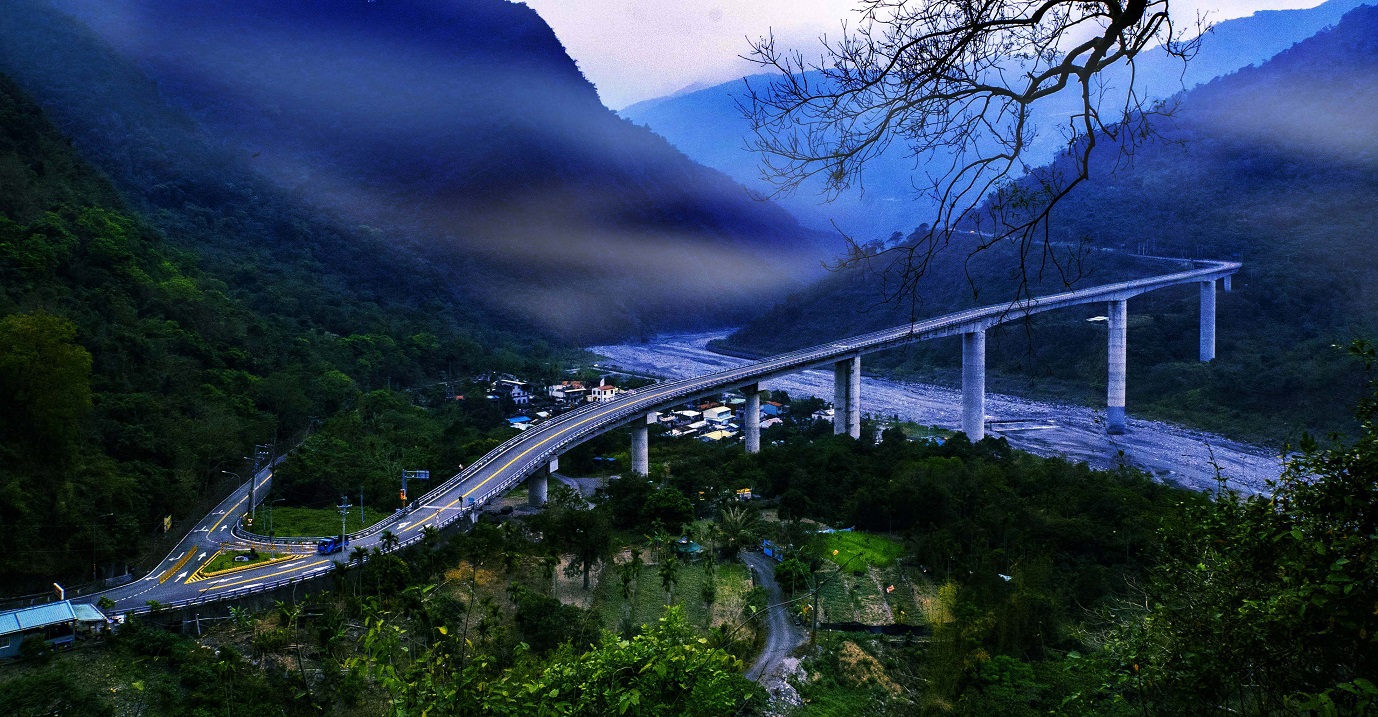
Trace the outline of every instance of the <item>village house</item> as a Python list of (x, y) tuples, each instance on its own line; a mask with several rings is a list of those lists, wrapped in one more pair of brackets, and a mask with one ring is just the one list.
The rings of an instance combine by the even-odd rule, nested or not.
[(589, 399), (590, 401), (602, 403), (614, 400), (619, 390), (616, 386), (605, 384), (593, 389)]

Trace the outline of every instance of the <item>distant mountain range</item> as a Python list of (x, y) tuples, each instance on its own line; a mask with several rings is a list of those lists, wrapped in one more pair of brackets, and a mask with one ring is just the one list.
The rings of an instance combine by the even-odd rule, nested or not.
[[(1340, 349), (1355, 338), (1378, 338), (1378, 60), (1378, 8), (1366, 6), (1348, 12), (1340, 22), (1257, 66), (1246, 68), (1186, 92), (1174, 124), (1161, 126), (1163, 137), (1138, 151), (1130, 166), (1115, 168), (1115, 150), (1105, 148), (1093, 159), (1092, 180), (1077, 187), (1056, 209), (1051, 227), (1055, 248), (1090, 241), (1086, 280), (1104, 280), (1127, 268), (1123, 258), (1141, 251), (1163, 256), (1234, 258), (1245, 262), (1233, 293), (1220, 296), (1217, 360), (1207, 366), (1196, 362), (1197, 298), (1194, 291), (1131, 300), (1129, 410), (1243, 435), (1278, 439), (1307, 429), (1318, 433), (1350, 427), (1347, 405), (1355, 401), (1361, 378), (1356, 363)], [(1078, 312), (1059, 312), (993, 334), (989, 361), (1005, 390), (1059, 392), (1085, 402), (1101, 400), (1105, 377), (1104, 336)], [(915, 314), (911, 304), (885, 304), (877, 277), (853, 271), (838, 273), (787, 300), (728, 339), (728, 349), (767, 354), (906, 322)], [(978, 302), (960, 279), (967, 251), (953, 245), (922, 284), (920, 317)], [(960, 359), (955, 343), (936, 341), (869, 361), (871, 366), (918, 378), (952, 381)], [(982, 304), (1011, 296), (1011, 252), (1006, 246), (976, 262)], [(1042, 274), (1054, 289), (1060, 276)]]
[[(383, 287), (406, 285), (406, 262), (419, 262), (451, 277), (452, 294), (434, 299), (471, 303), (497, 320), (576, 340), (634, 334), (677, 325), (738, 320), (817, 270), (822, 236), (803, 229), (783, 210), (755, 199), (729, 177), (695, 163), (659, 137), (607, 111), (547, 25), (531, 8), (501, 0), (302, 0), (13, 0), (0, 20), (0, 67), (39, 100), (84, 152), (176, 240), (185, 222), (211, 221), (225, 209), (253, 215), (245, 229), (273, 236), (224, 236), (212, 251), (235, 251), (238, 245), (292, 241), (291, 222), (278, 215), (283, 207), (334, 220), (408, 259), (392, 269), (388, 257), (375, 257), (368, 267)], [(314, 260), (336, 267), (342, 258), (319, 252)], [(358, 256), (339, 270), (359, 279)]]
[[(1212, 79), (1265, 60), (1339, 20), (1344, 13), (1362, 4), (1365, 0), (1332, 0), (1307, 10), (1260, 11), (1251, 16), (1220, 22), (1202, 40), (1200, 51), (1188, 64), (1161, 51), (1145, 53), (1139, 60), (1135, 79), (1148, 97), (1164, 98)], [(746, 150), (749, 126), (736, 105), (745, 97), (745, 84), (763, 88), (772, 75), (756, 75), (706, 89), (643, 101), (620, 110), (619, 114), (652, 129), (697, 161), (727, 173), (744, 184), (768, 195), (773, 188), (760, 177), (760, 157)], [(899, 142), (864, 171), (864, 186), (824, 204), (817, 184), (778, 199), (806, 225), (835, 232), (834, 227), (863, 242), (886, 239), (893, 232), (909, 233), (920, 224), (932, 222), (930, 202), (919, 193), (925, 188), (925, 175)], [(1064, 143), (1056, 128), (1064, 124), (1074, 98), (1069, 96), (1046, 103), (1035, 111), (1034, 124), (1042, 129), (1028, 160), (1033, 164), (1050, 161)], [(1125, 81), (1112, 75), (1111, 82)]]

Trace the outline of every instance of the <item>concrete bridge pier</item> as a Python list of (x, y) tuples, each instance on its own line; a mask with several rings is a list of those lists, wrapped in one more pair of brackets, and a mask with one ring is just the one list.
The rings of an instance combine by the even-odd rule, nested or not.
[(1210, 362), (1215, 358), (1216, 346), (1216, 284), (1215, 279), (1200, 282), (1200, 362)]
[(962, 430), (972, 442), (980, 441), (984, 436), (985, 398), (985, 359), (986, 337), (984, 329), (962, 334), (963, 361), (962, 386)]
[(1232, 290), (1232, 275), (1227, 275), (1223, 277), (1223, 291), (1229, 294)]
[(760, 393), (759, 384), (753, 384), (742, 389), (746, 399), (743, 416), (745, 435), (746, 453), (751, 454), (760, 453)]
[(1108, 349), (1107, 425), (1107, 434), (1117, 435), (1125, 433), (1125, 416), (1127, 329), (1127, 300), (1109, 301), (1108, 312), (1108, 326), (1109, 330)]
[(834, 368), (834, 434), (847, 434), (854, 438), (860, 438), (860, 392), (861, 366), (860, 355), (835, 362)]
[(528, 491), (528, 504), (534, 507), (541, 507), (546, 504), (548, 493), (548, 476), (559, 470), (558, 457), (554, 457), (545, 469), (539, 470), (527, 479)]
[(655, 420), (656, 415), (653, 411), (640, 418), (636, 419), (632, 427), (632, 441), (631, 452), (632, 470), (644, 476), (649, 475), (649, 424)]

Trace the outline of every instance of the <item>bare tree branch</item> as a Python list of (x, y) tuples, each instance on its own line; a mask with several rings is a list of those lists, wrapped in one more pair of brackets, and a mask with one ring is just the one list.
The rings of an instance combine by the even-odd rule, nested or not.
[[(836, 267), (862, 267), (880, 274), (886, 300), (916, 299), (920, 279), (930, 270), (934, 258), (959, 232), (974, 238), (965, 246), (972, 256), (1007, 241), (1019, 243), (1019, 299), (1028, 296), (1030, 274), (1052, 271), (1067, 285), (1080, 276), (1080, 251), (1057, 251), (1048, 226), (1051, 208), (1089, 175), (1092, 155), (1102, 143), (1124, 159), (1153, 134), (1151, 119), (1170, 113), (1174, 106), (1147, 102), (1136, 82), (1135, 61), (1142, 51), (1159, 46), (1184, 62), (1195, 54), (1204, 24), (1199, 17), (1189, 28), (1177, 29), (1169, 13), (1168, 0), (860, 0), (861, 23), (834, 42), (822, 37), (823, 52), (814, 62), (778, 47), (772, 35), (752, 43), (751, 60), (780, 74), (765, 87), (749, 87), (741, 108), (754, 128), (751, 148), (761, 153), (763, 174), (780, 195), (819, 180), (826, 200), (862, 187), (863, 168), (899, 141), (927, 175), (914, 185), (936, 205), (927, 232), (914, 242), (888, 247), (847, 237), (848, 251)], [(1027, 162), (1036, 131), (1031, 109), (1058, 95), (1075, 96), (1077, 105), (1059, 127), (1067, 148), (1051, 167), (1032, 171)], [(976, 292), (968, 263), (968, 281)]]

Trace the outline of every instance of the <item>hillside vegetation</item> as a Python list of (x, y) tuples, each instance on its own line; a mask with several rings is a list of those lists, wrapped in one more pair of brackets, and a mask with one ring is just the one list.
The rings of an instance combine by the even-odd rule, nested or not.
[(36, 98), (87, 157), (170, 239), (251, 271), (235, 278), (275, 285), (273, 266), (308, 259), (344, 291), (385, 297), (418, 308), (458, 304), (485, 323), (579, 341), (633, 335), (660, 327), (740, 320), (818, 268), (816, 239), (781, 209), (754, 200), (730, 178), (690, 161), (662, 139), (608, 111), (544, 22), (530, 8), (504, 0), (253, 2), (14, 0), (0, 23), (0, 67)]
[[(387, 390), (452, 373), (496, 368), (537, 374), (556, 370), (565, 357), (540, 341), (521, 340), (473, 325), (461, 314), (439, 306), (431, 313), (337, 289), (302, 257), (278, 256), (269, 278), (249, 264), (225, 277), (204, 270), (202, 256), (176, 247), (128, 210), (111, 185), (82, 161), (36, 105), (0, 75), (0, 459), (0, 569), (8, 592), (111, 574), (141, 554), (169, 514), (178, 532), (186, 519), (199, 518), (227, 489), (222, 469), (245, 474), (244, 456), (259, 442), (289, 448), (313, 420), (357, 421), (361, 407), (373, 450), (386, 455), (415, 439), (408, 433), (389, 433), (374, 424), (417, 411), (409, 395)], [(456, 407), (426, 423), (435, 436), (447, 432), (461, 447), (498, 420), (488, 406)], [(258, 276), (231, 289), (228, 279)], [(208, 260), (206, 264), (225, 271), (224, 261)]]
[[(1232, 259), (1245, 263), (1231, 294), (1219, 295), (1217, 360), (1206, 366), (1196, 362), (1198, 299), (1194, 287), (1150, 294), (1130, 301), (1128, 405), (1131, 413), (1167, 419), (1243, 436), (1275, 441), (1302, 433), (1354, 429), (1343, 405), (1359, 382), (1356, 362), (1335, 346), (1378, 332), (1378, 254), (1372, 251), (1378, 169), (1372, 149), (1377, 144), (1378, 10), (1366, 6), (1348, 13), (1342, 22), (1256, 68), (1248, 68), (1184, 94), (1175, 121), (1160, 126), (1163, 135), (1116, 170), (1110, 153), (1097, 157), (1091, 181), (1077, 188), (1058, 208), (1051, 230), (1057, 246), (1088, 246), (1090, 266), (1104, 265), (1107, 252)], [(988, 357), (993, 389), (1067, 397), (1091, 403), (1101, 400), (1105, 377), (1104, 330), (1084, 320), (1104, 311), (1090, 306), (1084, 311), (1064, 311), (995, 331)], [(761, 355), (850, 334), (913, 315), (909, 306), (883, 307), (875, 274), (856, 271), (837, 274), (786, 301), (727, 340), (729, 346)], [(955, 381), (960, 352), (955, 341), (930, 343), (869, 361), (871, 367), (921, 379)], [(945, 261), (920, 289), (926, 316), (948, 310), (964, 248), (952, 245)], [(1009, 281), (987, 273), (981, 296), (1010, 294)], [(1108, 272), (1086, 273), (1083, 284), (1097, 284)]]

